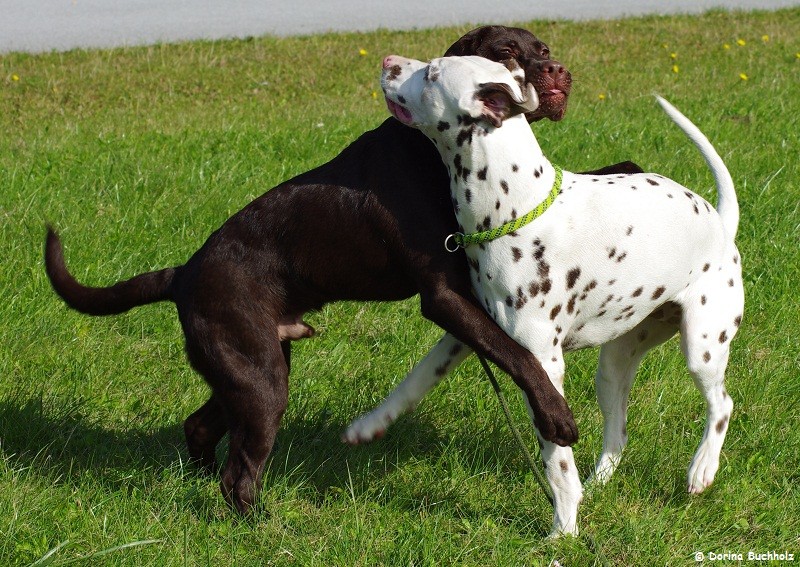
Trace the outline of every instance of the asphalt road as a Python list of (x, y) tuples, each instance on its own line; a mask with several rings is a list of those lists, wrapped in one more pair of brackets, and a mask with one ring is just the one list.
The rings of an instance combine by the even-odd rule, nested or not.
[(655, 13), (698, 13), (716, 7), (731, 9), (769, 9), (800, 5), (800, 0), (494, 0), (328, 0), (293, 0), (289, 2), (265, 0), (0, 0), (0, 53), (12, 51), (36, 52), (84, 47), (108, 47), (188, 40), (267, 35), (300, 35), (331, 31), (365, 31), (379, 28), (408, 29), (464, 24), (499, 23), (540, 19), (603, 19)]

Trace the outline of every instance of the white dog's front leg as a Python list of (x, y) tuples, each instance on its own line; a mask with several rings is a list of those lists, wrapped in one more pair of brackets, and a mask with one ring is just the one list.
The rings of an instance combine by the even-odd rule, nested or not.
[(342, 435), (342, 441), (353, 445), (368, 442), (383, 436), (387, 428), (401, 415), (414, 409), (426, 394), (468, 356), (473, 351), (448, 333), (444, 335), (423, 360), (410, 371), (405, 378), (384, 400), (379, 406), (351, 423)]
[[(539, 441), (545, 470), (545, 474), (554, 496), (554, 513), (552, 529), (550, 534), (551, 538), (559, 537), (563, 535), (578, 535), (578, 527), (577, 522), (578, 508), (583, 496), (583, 490), (571, 447), (563, 447), (544, 440), (536, 431), (537, 437)], [(556, 388), (563, 397), (564, 365), (563, 356), (559, 348), (541, 355), (542, 365)], [(528, 413), (533, 421), (534, 415), (528, 402)]]
[(545, 468), (545, 474), (554, 496), (554, 511), (553, 522), (550, 537), (554, 538), (564, 535), (578, 535), (577, 515), (579, 505), (582, 499), (582, 487), (571, 447), (562, 447), (544, 440), (541, 445), (542, 455)]

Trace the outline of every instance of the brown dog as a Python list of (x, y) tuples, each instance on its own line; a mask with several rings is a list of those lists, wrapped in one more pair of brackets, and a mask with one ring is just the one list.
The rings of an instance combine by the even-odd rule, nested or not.
[[(474, 299), (464, 254), (448, 254), (440, 243), (457, 228), (449, 195), (447, 173), (435, 148), (423, 135), (390, 118), (375, 130), (366, 133), (330, 162), (273, 188), (226, 221), (183, 266), (143, 274), (101, 289), (80, 285), (66, 269), (59, 237), (50, 229), (45, 250), (46, 269), (55, 290), (70, 307), (91, 315), (117, 314), (143, 304), (167, 300), (175, 303), (184, 332), (188, 359), (212, 389), (210, 399), (184, 422), (190, 456), (209, 472), (216, 468), (215, 447), (226, 432), (230, 432), (230, 449), (221, 480), (222, 495), (241, 512), (247, 512), (257, 497), (262, 472), (287, 403), (291, 340), (312, 336), (313, 330), (301, 320), (304, 314), (336, 300), (398, 300), (420, 294), (422, 314), (501, 367), (529, 397), (540, 433), (548, 440), (564, 445), (576, 442), (578, 434), (569, 407), (550, 382), (537, 359), (511, 339), (486, 314)], [(477, 54), (496, 60), (515, 58), (525, 70), (527, 80), (536, 86), (544, 103), (529, 119), (562, 119), (571, 85), (568, 71), (551, 59), (547, 46), (525, 30), (492, 25), (472, 31), (451, 46), (447, 55)], [(642, 171), (628, 162), (611, 167), (613, 172)]]

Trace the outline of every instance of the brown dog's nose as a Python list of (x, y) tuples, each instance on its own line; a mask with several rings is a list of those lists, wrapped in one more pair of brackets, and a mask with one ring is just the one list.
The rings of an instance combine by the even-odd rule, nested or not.
[(565, 72), (565, 68), (558, 61), (552, 60), (541, 61), (538, 65), (538, 69), (541, 73), (550, 75), (555, 76), (563, 74)]

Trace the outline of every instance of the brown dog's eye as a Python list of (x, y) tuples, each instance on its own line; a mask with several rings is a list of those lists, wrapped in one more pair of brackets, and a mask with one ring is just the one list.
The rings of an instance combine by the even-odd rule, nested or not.
[(539, 57), (543, 59), (550, 59), (550, 51), (547, 45), (542, 42), (536, 42), (534, 48), (538, 54)]

